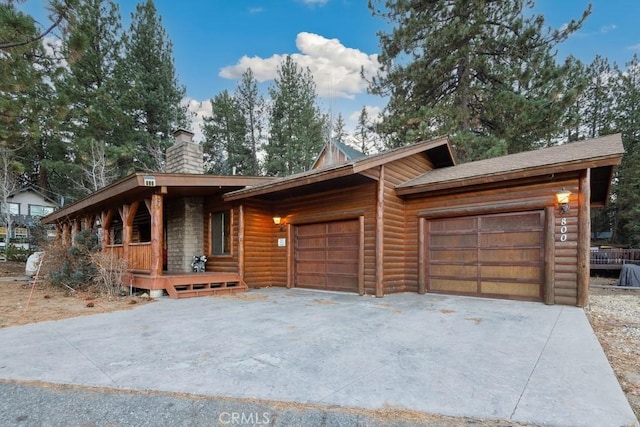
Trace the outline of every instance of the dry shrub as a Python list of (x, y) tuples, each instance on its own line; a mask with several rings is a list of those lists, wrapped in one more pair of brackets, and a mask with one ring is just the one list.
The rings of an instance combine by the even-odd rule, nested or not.
[(123, 284), (123, 280), (126, 276), (128, 265), (127, 261), (110, 252), (98, 252), (90, 254), (90, 260), (95, 269), (93, 281), (101, 292), (104, 292), (111, 296), (119, 296), (126, 292), (127, 285)]

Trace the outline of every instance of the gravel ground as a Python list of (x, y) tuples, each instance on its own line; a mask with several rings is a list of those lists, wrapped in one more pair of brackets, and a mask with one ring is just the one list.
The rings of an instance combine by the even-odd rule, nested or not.
[(606, 286), (614, 284), (614, 279), (592, 279), (589, 306), (585, 310), (594, 330), (629, 401), (636, 415), (640, 420), (640, 288), (628, 288), (612, 286)]

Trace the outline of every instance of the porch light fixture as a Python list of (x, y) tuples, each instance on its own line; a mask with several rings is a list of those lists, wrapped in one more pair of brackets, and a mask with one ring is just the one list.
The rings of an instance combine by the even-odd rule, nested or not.
[(281, 217), (279, 216), (274, 216), (273, 219), (274, 224), (280, 226), (280, 231), (283, 231), (284, 229), (284, 224)]
[(572, 193), (564, 188), (556, 194), (556, 198), (561, 214), (568, 214), (570, 210), (570, 197)]

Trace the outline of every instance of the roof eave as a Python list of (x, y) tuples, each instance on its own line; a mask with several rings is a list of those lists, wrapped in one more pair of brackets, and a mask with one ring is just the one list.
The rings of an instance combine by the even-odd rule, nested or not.
[(406, 196), (416, 194), (450, 190), (482, 184), (486, 184), (505, 181), (512, 181), (517, 179), (533, 177), (552, 173), (569, 172), (584, 169), (607, 166), (615, 166), (620, 164), (623, 153), (618, 154), (589, 159), (584, 159), (532, 168), (526, 168), (493, 174), (445, 181), (408, 186), (401, 184), (396, 187), (396, 194), (399, 196)]

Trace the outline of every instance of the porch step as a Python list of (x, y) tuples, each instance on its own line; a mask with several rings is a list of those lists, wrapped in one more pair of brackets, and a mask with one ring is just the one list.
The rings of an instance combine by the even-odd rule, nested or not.
[(248, 291), (248, 286), (241, 279), (238, 274), (230, 273), (216, 273), (212, 274), (204, 273), (201, 275), (165, 276), (165, 288), (170, 297), (175, 298), (184, 298), (204, 296), (234, 294)]

